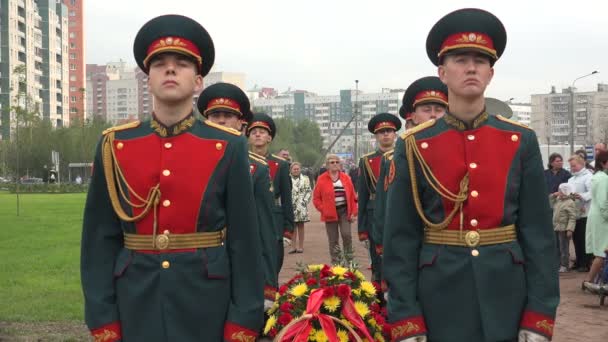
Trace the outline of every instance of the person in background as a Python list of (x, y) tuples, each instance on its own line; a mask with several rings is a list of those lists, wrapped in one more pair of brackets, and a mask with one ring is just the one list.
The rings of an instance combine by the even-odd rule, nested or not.
[(309, 222), (308, 209), (308, 205), (311, 199), (312, 191), (309, 178), (301, 173), (302, 168), (300, 162), (293, 162), (290, 167), (290, 173), (292, 184), (292, 197), (294, 212), (294, 222), (295, 226), (293, 240), (294, 248), (288, 254), (303, 253), (304, 234), (304, 223)]
[[(601, 142), (594, 145), (594, 156), (596, 156), (602, 151), (606, 151), (607, 149), (607, 147), (605, 143), (601, 143)], [(590, 164), (595, 170), (596, 167), (595, 158)]]
[(563, 168), (563, 160), (562, 156), (558, 153), (552, 153), (549, 157), (548, 169), (545, 170), (544, 173), (546, 183), (549, 194), (553, 194), (557, 195), (559, 185), (568, 181), (572, 174)]
[(344, 256), (352, 255), (352, 241), (351, 224), (355, 219), (357, 215), (357, 206), (355, 190), (353, 184), (348, 175), (341, 171), (341, 162), (339, 157), (334, 154), (329, 154), (326, 159), (326, 163), (327, 171), (319, 175), (316, 185), (313, 192), (313, 203), (315, 207), (321, 214), (321, 221), (325, 222), (328, 239), (331, 262), (334, 264), (340, 261), (339, 237), (342, 237)]
[(572, 173), (572, 177), (568, 179), (568, 183), (573, 185), (574, 189), (574, 195), (577, 200), (577, 217), (573, 238), (576, 256), (576, 261), (574, 268), (581, 272), (588, 272), (591, 256), (585, 253), (585, 244), (587, 218), (590, 206), (591, 196), (591, 180), (593, 175), (591, 171), (585, 167), (585, 161), (578, 153), (568, 159)]
[(291, 162), (291, 159), (289, 151), (287, 148), (282, 148), (278, 151), (277, 155), (282, 158), (289, 162)]
[(575, 151), (575, 154), (580, 156), (584, 161), (585, 163), (585, 168), (590, 170), (593, 174), (594, 170), (594, 168), (591, 164), (587, 159), (587, 154), (586, 150), (582, 149), (578, 149), (580, 150)]
[(559, 184), (558, 192), (552, 193), (549, 197), (551, 205), (553, 209), (553, 225), (558, 243), (560, 266), (559, 271), (560, 273), (567, 272), (569, 268), (569, 248), (576, 222), (576, 209), (575, 198), (573, 195), (573, 185), (566, 183)]
[(595, 256), (586, 280), (582, 285), (587, 288), (594, 280), (604, 265), (604, 259), (608, 249), (608, 173), (608, 151), (600, 151), (596, 156), (595, 162), (596, 168), (596, 172), (593, 176), (591, 182), (591, 204), (588, 217), (586, 229), (586, 252)]

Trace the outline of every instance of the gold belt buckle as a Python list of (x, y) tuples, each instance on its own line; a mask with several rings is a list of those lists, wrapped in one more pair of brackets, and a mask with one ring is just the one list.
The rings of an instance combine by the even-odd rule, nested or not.
[(465, 242), (468, 247), (476, 247), (479, 245), (480, 241), (480, 234), (476, 231), (471, 231), (467, 232), (464, 238)]
[(158, 235), (156, 238), (156, 248), (158, 248), (160, 250), (164, 250), (168, 248), (170, 243), (169, 235), (165, 233), (166, 234)]

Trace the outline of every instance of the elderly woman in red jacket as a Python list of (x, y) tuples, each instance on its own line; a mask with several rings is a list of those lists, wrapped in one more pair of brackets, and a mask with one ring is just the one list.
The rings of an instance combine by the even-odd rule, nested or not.
[(313, 203), (315, 207), (321, 214), (321, 219), (325, 224), (327, 232), (331, 259), (334, 264), (340, 260), (339, 235), (342, 235), (343, 249), (346, 255), (352, 255), (352, 247), (351, 224), (357, 216), (357, 207), (355, 191), (350, 177), (345, 173), (341, 171), (341, 160), (336, 154), (329, 154), (326, 159), (326, 165), (327, 171), (319, 176), (313, 194)]

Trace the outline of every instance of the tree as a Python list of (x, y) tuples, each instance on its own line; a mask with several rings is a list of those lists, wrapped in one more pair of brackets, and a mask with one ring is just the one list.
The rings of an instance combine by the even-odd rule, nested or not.
[(321, 156), (323, 143), (320, 130), (317, 124), (307, 119), (298, 121), (297, 122), (289, 119), (281, 118), (274, 121), (277, 127), (277, 133), (271, 147), (271, 152), (275, 153), (283, 148), (287, 148), (290, 152), (293, 161), (298, 161), (307, 166), (312, 166)]

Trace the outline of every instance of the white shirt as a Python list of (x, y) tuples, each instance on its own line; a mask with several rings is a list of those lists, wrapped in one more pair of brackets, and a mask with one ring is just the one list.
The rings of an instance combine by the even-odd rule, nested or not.
[(574, 189), (574, 193), (579, 194), (583, 199), (576, 201), (578, 210), (580, 214), (579, 218), (586, 218), (588, 214), (590, 208), (591, 198), (591, 180), (593, 175), (591, 171), (587, 168), (583, 168), (580, 172), (572, 173), (572, 177), (568, 180), (568, 184), (573, 185)]

